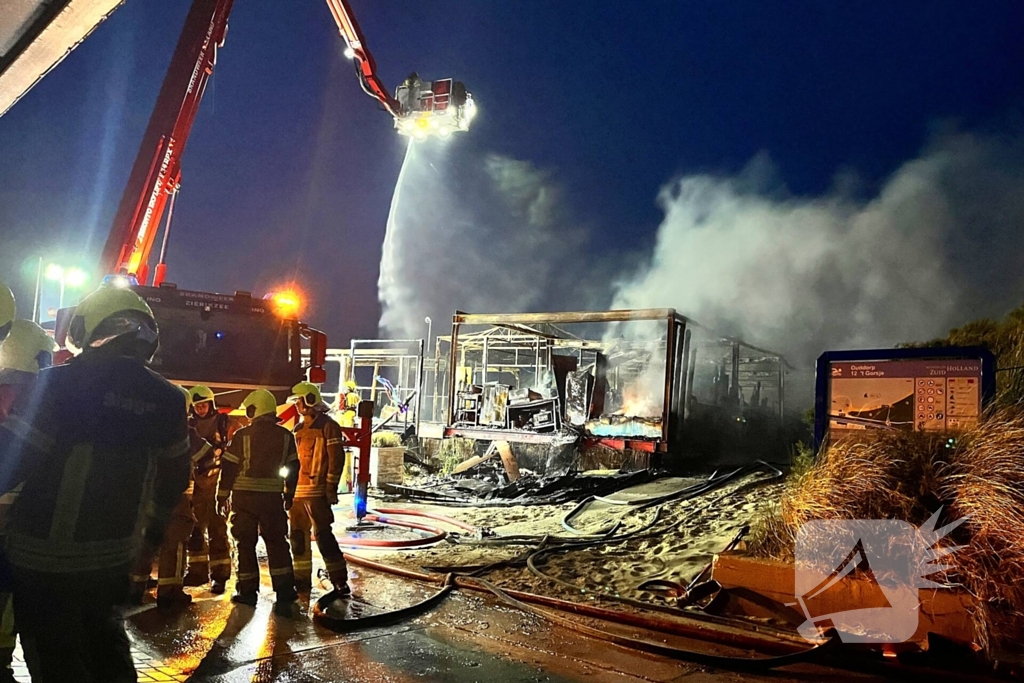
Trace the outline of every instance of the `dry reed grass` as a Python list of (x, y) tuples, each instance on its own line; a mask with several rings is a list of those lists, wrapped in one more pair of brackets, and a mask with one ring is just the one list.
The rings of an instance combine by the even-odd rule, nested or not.
[(824, 450), (811, 468), (790, 478), (777, 506), (757, 523), (747, 549), (755, 555), (788, 561), (793, 560), (795, 532), (803, 523), (818, 519), (902, 519), (919, 526), (941, 507), (944, 520), (968, 518), (952, 536), (950, 541), (965, 546), (945, 560), (953, 568), (942, 577), (949, 583), (961, 586), (977, 598), (980, 609), (974, 616), (982, 644), (1018, 639), (1024, 614), (1024, 408), (1003, 408), (986, 416), (978, 427), (958, 436), (955, 444), (949, 443), (946, 435), (905, 432), (886, 432), (869, 442), (841, 441)]

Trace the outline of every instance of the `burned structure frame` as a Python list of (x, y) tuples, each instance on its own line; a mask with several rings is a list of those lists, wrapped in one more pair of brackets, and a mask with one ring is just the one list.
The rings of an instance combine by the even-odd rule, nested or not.
[[(491, 373), (498, 374), (510, 363), (492, 363), (493, 353), (515, 353), (512, 367), (532, 369), (536, 374), (555, 365), (552, 352), (557, 348), (574, 350), (582, 359), (584, 352), (603, 351), (609, 343), (590, 340), (568, 333), (560, 326), (645, 322), (661, 329), (659, 341), (645, 343), (649, 354), (663, 354), (664, 374), (659, 415), (652, 419), (644, 436), (584, 433), (585, 444), (598, 444), (615, 449), (664, 453), (675, 451), (684, 438), (694, 405), (701, 411), (699, 402), (694, 401), (695, 370), (699, 364), (718, 353), (715, 363), (724, 382), (716, 400), (721, 405), (736, 406), (716, 415), (713, 421), (722, 424), (721, 414), (728, 412), (728, 420), (745, 423), (744, 408), (774, 414), (780, 427), (784, 412), (785, 360), (781, 355), (751, 346), (742, 340), (720, 337), (670, 308), (608, 311), (510, 314), (469, 314), (458, 311), (453, 318), (447, 360), (442, 358), (439, 336), (434, 363), (435, 404), (439, 387), (446, 385), (443, 436), (528, 443), (550, 443), (566, 437), (556, 429), (542, 432), (468, 422), (460, 409), (460, 387), (476, 383), (481, 389), (490, 383)], [(480, 382), (474, 382), (474, 376), (460, 377), (461, 368), (466, 369), (467, 346), (479, 355)], [(762, 386), (775, 397), (774, 404), (762, 398)], [(491, 328), (484, 332), (464, 333), (468, 326)], [(565, 395), (564, 382), (558, 389), (561, 396)], [(659, 431), (656, 436), (649, 431), (656, 425)], [(707, 410), (696, 419), (707, 419)], [(520, 358), (532, 351), (532, 359)], [(700, 348), (705, 358), (697, 358)], [(632, 342), (641, 347), (645, 342)]]

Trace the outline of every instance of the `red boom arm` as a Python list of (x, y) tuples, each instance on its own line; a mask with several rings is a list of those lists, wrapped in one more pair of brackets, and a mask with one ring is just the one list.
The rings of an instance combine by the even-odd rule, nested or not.
[[(150, 255), (168, 200), (178, 188), (181, 176), (181, 159), (207, 84), (215, 65), (218, 48), (223, 46), (233, 0), (193, 0), (134, 164), (101, 258), (102, 275), (121, 272), (136, 276), (140, 284), (147, 284)], [(401, 112), (400, 104), (387, 90), (377, 75), (375, 61), (365, 45), (365, 40), (346, 0), (326, 0), (330, 10), (358, 65), (358, 73), (364, 90), (379, 101), (392, 116), (397, 118)], [(157, 268), (157, 279), (162, 278), (162, 268)]]
[(367, 93), (376, 98), (393, 117), (399, 117), (401, 113), (401, 108), (397, 100), (391, 95), (378, 76), (375, 61), (365, 44), (365, 39), (350, 7), (347, 0), (326, 0), (341, 33), (358, 64), (358, 70), (364, 89)]
[(215, 62), (218, 48), (223, 45), (233, 0), (194, 0), (192, 4), (158, 97), (102, 255), (101, 266), (105, 274), (122, 272), (136, 275), (141, 285), (146, 283), (149, 257), (168, 198), (177, 189), (181, 175), (181, 157)]

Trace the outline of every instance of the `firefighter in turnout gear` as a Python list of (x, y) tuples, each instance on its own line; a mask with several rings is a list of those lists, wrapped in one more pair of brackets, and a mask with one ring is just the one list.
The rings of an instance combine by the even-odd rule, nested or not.
[(203, 467), (195, 472), (193, 500), (192, 504), (196, 521), (188, 547), (188, 571), (183, 582), (187, 586), (203, 586), (212, 579), (211, 593), (222, 594), (231, 572), (231, 553), (226, 518), (219, 513), (216, 501), (217, 488), (222, 455), (228, 440), (228, 415), (218, 412), (213, 391), (205, 386), (195, 386), (190, 391), (192, 399), (191, 424), (202, 438), (212, 445), (214, 458), (204, 461)]
[(356, 383), (352, 380), (349, 380), (344, 383), (338, 396), (337, 404), (337, 411), (341, 426), (350, 428), (355, 426), (355, 420), (357, 413), (360, 398)]
[(0, 282), (0, 343), (4, 340), (10, 331), (16, 316), (16, 308), (14, 296), (10, 289)]
[[(189, 485), (172, 514), (156, 559), (158, 566), (157, 597), (158, 608), (184, 607), (192, 602), (192, 597), (183, 591), (183, 580), (186, 560), (185, 549), (193, 530), (194, 520), (192, 507), (195, 473), (207, 470), (213, 457), (212, 446), (190, 426), (189, 431), (191, 470)], [(140, 563), (130, 578), (132, 603), (141, 604), (152, 573), (154, 556), (140, 557)], [(191, 410), (192, 396), (188, 390), (181, 388), (186, 400), (186, 411)]]
[(329, 578), (337, 592), (348, 593), (346, 562), (332, 530), (334, 518), (332, 506), (338, 502), (338, 490), (345, 462), (342, 428), (327, 414), (328, 409), (317, 386), (306, 381), (293, 386), (293, 399), (302, 416), (294, 431), (299, 460), (299, 475), (294, 504), (289, 511), (291, 545), (294, 557), (295, 584), (298, 591), (302, 593), (311, 591), (312, 575), (311, 529), (324, 560)]
[[(24, 320), (15, 320), (7, 339), (0, 343), (0, 424), (4, 421), (17, 398), (36, 378), (40, 370), (50, 366), (56, 346), (43, 329), (34, 323)], [(13, 683), (14, 679), (11, 667), (16, 646), (16, 631), (11, 590), (13, 583), (8, 563), (4, 557), (0, 562), (0, 683)], [(0, 549), (4, 544), (4, 538), (10, 507), (17, 498), (20, 488), (0, 494)]]
[(239, 407), (252, 422), (235, 432), (222, 458), (222, 470), (217, 504), (222, 513), (230, 510), (231, 533), (235, 539), (238, 558), (236, 592), (231, 601), (255, 606), (259, 587), (259, 569), (256, 552), (258, 536), (262, 536), (266, 546), (271, 580), (280, 608), (289, 608), (297, 597), (294, 586), (292, 560), (288, 543), (288, 521), (286, 511), (291, 507), (298, 475), (298, 464), (294, 436), (277, 422), (276, 400), (270, 392), (262, 389), (251, 393)]
[[(337, 407), (335, 413), (337, 420), (342, 427), (349, 428), (354, 427), (358, 408), (361, 399), (356, 383), (352, 380), (348, 380), (342, 386), (337, 399)], [(345, 448), (345, 462), (340, 485), (345, 493), (354, 490), (353, 479), (353, 458), (350, 450)]]
[(189, 460), (185, 402), (179, 390), (145, 366), (158, 346), (158, 329), (148, 305), (130, 289), (103, 288), (86, 297), (75, 310), (69, 325), (68, 344), (78, 355), (70, 363), (44, 370), (18, 403), (0, 430), (0, 490), (10, 490), (23, 481), (23, 491), (11, 510), (6, 550), (15, 578), (14, 601), (26, 661), (34, 683), (65, 681), (124, 683), (136, 681), (129, 640), (115, 606), (127, 597), (129, 571), (140, 551), (151, 552), (160, 544), (167, 521), (188, 484)]
[(39, 325), (27, 320), (16, 320), (11, 324), (9, 336), (0, 345), (0, 423), (5, 419), (13, 403), (23, 387), (32, 382), (41, 370), (53, 364), (53, 354), (58, 350), (53, 340)]

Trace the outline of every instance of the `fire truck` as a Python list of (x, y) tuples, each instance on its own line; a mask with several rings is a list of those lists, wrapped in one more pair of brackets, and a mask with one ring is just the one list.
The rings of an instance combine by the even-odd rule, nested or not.
[[(238, 404), (249, 389), (263, 387), (282, 395), (303, 378), (322, 384), (327, 343), (325, 335), (298, 319), (300, 310), (296, 292), (275, 292), (261, 297), (244, 290), (225, 294), (186, 290), (167, 281), (166, 252), (182, 175), (181, 159), (206, 88), (224, 43), (233, 0), (193, 0), (147, 127), (101, 257), (100, 269), (106, 286), (130, 287), (146, 300), (152, 308), (161, 331), (161, 345), (152, 367), (171, 381), (182, 384), (206, 384), (224, 397), (223, 405)], [(393, 119), (396, 132), (418, 140), (467, 130), (475, 112), (472, 96), (462, 83), (449, 79), (427, 82), (412, 74), (391, 94), (384, 84), (347, 0), (327, 0), (361, 85)], [(63, 346), (72, 310), (59, 311), (55, 338)], [(161, 242), (155, 267), (150, 266), (158, 236)]]

